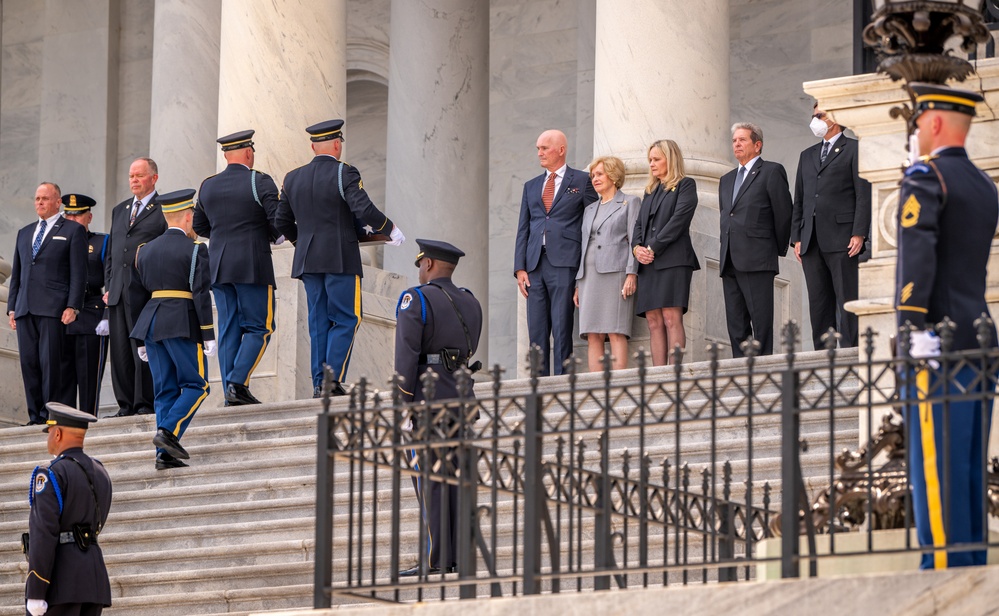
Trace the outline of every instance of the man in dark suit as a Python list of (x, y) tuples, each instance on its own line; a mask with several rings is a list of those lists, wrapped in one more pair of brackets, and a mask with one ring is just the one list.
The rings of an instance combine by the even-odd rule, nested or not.
[(93, 218), (91, 209), (97, 202), (87, 195), (71, 194), (62, 197), (65, 218), (83, 226), (86, 232), (87, 244), (87, 278), (83, 306), (76, 320), (66, 327), (67, 350), (63, 370), (70, 387), (69, 398), (76, 399), (78, 389), (79, 409), (97, 416), (98, 411), (100, 388), (107, 356), (107, 321), (103, 321), (106, 308), (103, 300), (106, 252), (108, 239), (107, 234), (91, 232), (89, 226)]
[(841, 127), (815, 103), (810, 128), (822, 141), (804, 150), (799, 159), (794, 193), (791, 236), (796, 258), (802, 264), (809, 300), (809, 309), (814, 349), (824, 348), (822, 338), (831, 327), (841, 335), (840, 346), (847, 347), (857, 346), (857, 316), (844, 309), (844, 302), (858, 299), (858, 260), (870, 229), (870, 184), (858, 175), (858, 141), (845, 136)]
[(760, 343), (760, 355), (770, 355), (773, 351), (774, 279), (779, 270), (777, 257), (786, 255), (789, 246), (792, 206), (785, 169), (778, 163), (765, 161), (760, 157), (763, 145), (762, 130), (753, 123), (737, 123), (732, 128), (733, 152), (740, 165), (720, 178), (719, 193), (720, 223), (720, 272), (723, 282), (728, 330), (734, 357), (744, 357), (742, 343), (751, 336)]
[(29, 569), (25, 584), (25, 608), (31, 616), (62, 615), (100, 616), (104, 607), (111, 605), (111, 589), (99, 538), (108, 516), (112, 501), (112, 483), (101, 462), (89, 456), (82, 450), (88, 425), (97, 420), (95, 416), (62, 404), (49, 402), (47, 406), (48, 418), (43, 432), (47, 433), (47, 452), (56, 458), (46, 466), (37, 466), (32, 474), (29, 492), (30, 511), (27, 537), (23, 539)]
[(87, 239), (83, 227), (62, 217), (60, 210), (61, 191), (57, 185), (45, 181), (36, 188), (34, 207), (39, 219), (20, 229), (17, 236), (9, 284), (7, 307), (10, 327), (17, 333), (19, 355), (30, 425), (43, 423), (48, 418), (44, 403), (52, 401), (69, 403), (72, 392), (64, 383), (62, 372), (65, 347), (65, 326), (74, 322), (83, 306), (86, 278)]
[(194, 215), (194, 231), (211, 241), (209, 253), (212, 285), (219, 321), (218, 356), (226, 406), (260, 403), (249, 390), (250, 377), (263, 355), (275, 327), (274, 294), (275, 282), (270, 245), (279, 235), (271, 224), (279, 204), (278, 189), (269, 175), (252, 169), (254, 158), (253, 130), (245, 130), (218, 139), (228, 165), (222, 172), (205, 180), (200, 189)]
[[(447, 242), (417, 239), (420, 250), (416, 258), (420, 284), (403, 292), (398, 303), (395, 349), (395, 372), (402, 379), (398, 385), (401, 399), (407, 403), (429, 400), (422, 387), (421, 377), (429, 371), (437, 374), (434, 399), (449, 399), (458, 397), (456, 370), (466, 366), (477, 348), (482, 327), (482, 311), (478, 300), (467, 289), (456, 287), (451, 278), (458, 261), (465, 253)], [(458, 516), (457, 501), (457, 486), (434, 481), (424, 487), (421, 476), (414, 476), (413, 481), (427, 527), (428, 551), (417, 565), (398, 573), (406, 577), (455, 570)], [(435, 472), (453, 476), (455, 462), (449, 451), (413, 449), (413, 468), (419, 470), (425, 464)], [(442, 556), (443, 536), (447, 537), (447, 556)], [(447, 413), (443, 421), (456, 421), (456, 414)], [(413, 418), (418, 436), (422, 418)], [(449, 430), (448, 426), (435, 425), (432, 429)], [(448, 515), (441, 516), (445, 507)], [(447, 461), (437, 465), (443, 457)]]
[[(989, 316), (987, 271), (999, 214), (999, 200), (994, 180), (969, 160), (965, 145), (978, 104), (984, 100), (980, 93), (915, 82), (909, 84), (914, 94), (919, 157), (906, 171), (900, 187), (897, 224), (898, 244), (895, 297), (898, 325), (911, 324), (909, 356), (926, 361), (908, 360), (904, 383), (909, 482), (912, 487), (912, 507), (920, 546), (959, 547), (965, 543), (965, 550), (940, 550), (922, 553), (921, 569), (931, 569), (986, 564), (987, 521), (985, 480), (986, 458), (995, 382), (994, 355), (997, 339), (994, 325), (989, 319), (980, 333), (978, 319)], [(989, 355), (941, 362), (931, 359), (941, 353), (941, 341), (932, 328), (946, 319), (954, 323), (951, 351), (988, 349)]]
[(343, 120), (336, 119), (307, 127), (315, 156), (311, 162), (287, 173), (275, 222), (276, 229), (295, 245), (291, 276), (302, 280), (307, 294), (311, 348), (311, 369), (314, 398), (321, 395), (324, 364), (332, 368), (336, 381), (332, 388), (333, 395), (345, 395), (342, 385), (346, 378), (354, 338), (361, 321), (361, 278), (363, 274), (355, 224), (359, 222), (371, 231), (384, 234), (390, 232), (390, 245), (401, 245), (405, 238), (401, 231), (373, 204), (364, 190), (359, 172), (353, 167), (340, 161), (343, 147)]
[(137, 254), (134, 275), (129, 287), (131, 320), (135, 325), (129, 335), (137, 341), (140, 360), (149, 362), (153, 380), (157, 429), (152, 442), (157, 448), (155, 466), (157, 470), (187, 466), (182, 460), (190, 458), (180, 441), (198, 409), (209, 393), (207, 357), (216, 353), (210, 290), (209, 257), (205, 245), (194, 241), (193, 226), (194, 190), (187, 189), (164, 194), (160, 198), (163, 215), (169, 227), (165, 233), (139, 248)]
[(554, 350), (554, 375), (562, 374), (565, 360), (572, 354), (572, 334), (575, 309), (573, 299), (576, 284), (575, 279), (581, 260), (581, 233), (582, 217), (585, 206), (598, 199), (587, 173), (566, 166), (567, 141), (563, 132), (556, 130), (547, 130), (539, 136), (536, 144), (539, 161), (546, 172), (525, 183), (516, 238), (514, 272), (520, 292), (527, 300), (527, 315), (530, 343), (540, 347), (542, 355), (541, 376), (551, 375), (550, 354)]
[(108, 247), (105, 263), (106, 303), (108, 307), (110, 357), (113, 389), (120, 410), (114, 417), (153, 413), (153, 392), (151, 375), (148, 366), (138, 358), (136, 342), (128, 337), (133, 325), (131, 318), (133, 311), (129, 305), (128, 288), (133, 275), (137, 247), (163, 234), (167, 227), (158, 202), (155, 187), (158, 176), (157, 164), (150, 158), (139, 158), (132, 163), (129, 170), (129, 184), (133, 196), (113, 208)]

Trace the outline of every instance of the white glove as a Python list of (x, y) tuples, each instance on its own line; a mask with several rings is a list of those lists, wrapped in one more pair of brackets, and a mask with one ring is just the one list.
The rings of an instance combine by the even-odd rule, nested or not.
[(33, 616), (42, 616), (47, 612), (48, 606), (47, 602), (45, 600), (31, 599), (26, 600), (26, 610)]
[(400, 246), (404, 243), (405, 239), (404, 235), (398, 227), (394, 225), (392, 230), (390, 234), (390, 241), (386, 243), (393, 246)]
[(273, 245), (280, 245), (286, 241), (286, 239), (284, 235), (280, 235), (275, 241), (274, 239)]
[(140, 359), (144, 362), (148, 363), (148, 357), (145, 346), (139, 346), (137, 349), (137, 353)]
[(96, 335), (101, 336), (109, 336), (109, 323), (107, 319), (102, 319), (98, 324), (95, 329)]
[(217, 344), (215, 340), (209, 340), (204, 342), (204, 349), (205, 355), (211, 357), (215, 355), (217, 350)]
[(919, 330), (910, 332), (910, 354), (912, 358), (923, 359), (937, 357), (941, 354), (941, 343), (940, 339), (934, 332), (925, 330)]

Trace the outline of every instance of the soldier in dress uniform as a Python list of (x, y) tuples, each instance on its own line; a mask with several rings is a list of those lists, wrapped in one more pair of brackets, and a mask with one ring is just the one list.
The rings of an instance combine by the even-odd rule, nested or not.
[(263, 356), (275, 327), (275, 282), (270, 245), (279, 235), (271, 224), (279, 203), (278, 190), (270, 175), (253, 169), (254, 155), (253, 130), (244, 130), (217, 139), (228, 165), (222, 172), (206, 179), (198, 192), (198, 202), (194, 212), (194, 232), (211, 240), (209, 253), (212, 285), (219, 321), (218, 356), (226, 406), (260, 403), (249, 390), (250, 376)]
[(216, 350), (210, 292), (209, 257), (205, 245), (194, 241), (193, 226), (194, 190), (188, 189), (161, 195), (159, 201), (168, 225), (168, 231), (138, 249), (135, 266), (136, 272), (129, 290), (134, 326), (130, 335), (138, 341), (140, 359), (148, 362), (153, 377), (154, 403), (157, 427), (153, 442), (157, 449), (156, 470), (187, 466), (182, 460), (190, 458), (180, 441), (196, 412), (209, 393), (207, 356), (213, 356)]
[[(417, 402), (427, 399), (423, 391), (421, 377), (430, 370), (438, 376), (433, 399), (450, 399), (458, 396), (455, 370), (466, 366), (477, 348), (481, 331), (482, 311), (479, 302), (469, 290), (455, 286), (451, 276), (463, 252), (449, 243), (432, 240), (416, 239), (420, 251), (415, 259), (421, 285), (403, 291), (398, 304), (395, 349), (395, 371), (401, 380), (398, 386), (404, 402)], [(451, 572), (455, 570), (455, 560), (457, 516), (457, 487), (432, 481), (429, 487), (429, 502), (424, 502), (424, 492), (420, 476), (414, 476), (413, 481), (427, 527), (426, 573)], [(434, 468), (438, 457), (435, 451), (414, 452), (414, 468), (419, 470), (421, 462)], [(440, 536), (447, 532), (449, 555), (442, 560)], [(441, 528), (441, 506), (448, 506), (448, 529)], [(400, 576), (414, 576), (422, 574), (418, 565), (400, 572)], [(477, 361), (471, 368), (475, 371), (481, 365)], [(446, 488), (447, 503), (441, 503)]]
[(336, 376), (332, 395), (345, 395), (342, 385), (346, 378), (354, 338), (361, 321), (361, 278), (363, 274), (355, 226), (357, 222), (374, 232), (390, 235), (389, 245), (401, 245), (405, 238), (401, 231), (373, 204), (365, 191), (358, 170), (340, 160), (343, 147), (343, 120), (331, 120), (307, 127), (315, 156), (311, 162), (287, 173), (275, 222), (276, 229), (295, 245), (291, 276), (302, 280), (307, 294), (309, 329), (311, 341), (311, 368), (314, 397), (320, 397), (324, 373), (323, 366), (328, 364)]
[(87, 279), (83, 304), (76, 320), (66, 326), (67, 350), (64, 354), (64, 376), (68, 384), (71, 399), (78, 397), (79, 409), (97, 416), (100, 390), (108, 353), (108, 321), (104, 319), (106, 306), (103, 300), (106, 252), (108, 241), (108, 235), (89, 231), (89, 225), (94, 217), (91, 210), (97, 202), (89, 196), (79, 194), (62, 195), (63, 211), (66, 218), (83, 226), (86, 231), (87, 243)]
[(33, 616), (49, 615), (98, 616), (111, 602), (110, 583), (98, 539), (108, 516), (112, 499), (112, 483), (102, 464), (84, 453), (83, 446), (88, 425), (98, 420), (95, 416), (56, 402), (46, 403), (48, 415), (44, 431), (48, 434), (47, 451), (56, 458), (46, 466), (37, 466), (32, 475), (29, 493), (29, 531), (21, 538), (28, 562), (28, 573), (25, 587), (26, 609)]
[[(940, 354), (940, 340), (930, 328), (947, 318), (955, 323), (952, 350), (979, 349), (975, 321), (988, 312), (986, 300), (986, 272), (991, 244), (999, 216), (999, 199), (993, 180), (970, 161), (964, 146), (980, 95), (939, 85), (912, 83), (916, 99), (916, 121), (920, 158), (906, 170), (899, 195), (896, 307), (899, 326), (910, 323), (918, 329), (910, 335), (910, 355), (923, 360), (908, 376), (907, 398), (920, 401), (906, 407), (906, 422), (909, 432), (909, 470), (913, 496), (913, 507), (920, 546), (939, 546), (985, 542), (985, 495), (982, 488), (991, 401), (982, 402), (991, 392), (992, 374), (982, 374), (985, 368), (979, 359), (946, 376), (940, 374), (939, 364), (930, 358)], [(986, 564), (984, 550), (923, 553), (921, 565), (923, 569)], [(971, 400), (932, 403), (926, 398), (939, 398), (947, 392), (966, 391)], [(996, 346), (996, 333), (993, 326), (988, 344)], [(982, 383), (988, 384), (988, 392), (982, 392)]]

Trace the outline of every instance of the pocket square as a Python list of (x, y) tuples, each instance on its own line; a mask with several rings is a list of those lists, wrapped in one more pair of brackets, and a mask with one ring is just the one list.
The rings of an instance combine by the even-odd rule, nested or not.
[(66, 241), (67, 239), (66, 237), (60, 236), (53, 236), (52, 239), (55, 240), (59, 240)]

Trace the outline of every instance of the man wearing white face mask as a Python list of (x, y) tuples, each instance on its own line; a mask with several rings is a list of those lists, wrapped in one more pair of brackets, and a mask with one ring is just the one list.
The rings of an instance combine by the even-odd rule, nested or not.
[(808, 293), (810, 318), (814, 347), (818, 349), (825, 348), (821, 338), (831, 327), (841, 335), (840, 346), (847, 347), (857, 346), (857, 317), (843, 308), (845, 302), (857, 299), (859, 258), (870, 229), (870, 184), (858, 175), (858, 141), (843, 135), (843, 128), (815, 104), (809, 127), (814, 135), (823, 140), (801, 152), (797, 170), (792, 211), (791, 240), (796, 257), (802, 265)]

